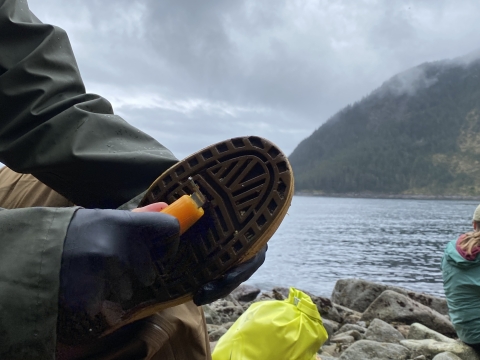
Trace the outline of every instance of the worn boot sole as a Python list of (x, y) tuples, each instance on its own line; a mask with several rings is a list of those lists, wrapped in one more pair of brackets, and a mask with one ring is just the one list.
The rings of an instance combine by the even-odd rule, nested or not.
[[(139, 206), (144, 206), (156, 202), (165, 202), (170, 204), (184, 195), (191, 195), (195, 190), (187, 179), (191, 176), (201, 192), (207, 199), (203, 217), (181, 236), (179, 246), (175, 255), (169, 263), (157, 263), (159, 275), (154, 290), (156, 301), (151, 303), (143, 303), (118, 317), (118, 311), (111, 309), (103, 312), (110, 327), (105, 334), (110, 333), (120, 327), (164, 309), (192, 300), (193, 296), (204, 284), (220, 277), (234, 266), (254, 256), (267, 242), (277, 229), (286, 214), (292, 199), (294, 182), (291, 168), (287, 158), (273, 143), (258, 137), (251, 136), (230, 139), (210, 146), (192, 155), (168, 169), (151, 185)], [(153, 298), (139, 292), (138, 298)]]

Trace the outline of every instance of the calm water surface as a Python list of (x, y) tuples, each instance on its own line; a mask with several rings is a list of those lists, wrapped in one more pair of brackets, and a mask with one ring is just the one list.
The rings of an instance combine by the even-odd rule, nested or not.
[(355, 277), (429, 293), (438, 296), (443, 296), (442, 279), (439, 267), (444, 248), (447, 242), (458, 237), (458, 234), (471, 230), (471, 217), (479, 202), (473, 201), (411, 200), (334, 198), (295, 196), (288, 214), (269, 244), (266, 262), (248, 282), (265, 290), (270, 289), (275, 286), (292, 286), (309, 291), (315, 294), (329, 297), (337, 279)]

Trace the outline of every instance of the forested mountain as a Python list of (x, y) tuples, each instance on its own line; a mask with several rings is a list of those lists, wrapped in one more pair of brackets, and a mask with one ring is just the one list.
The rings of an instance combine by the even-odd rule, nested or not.
[(315, 191), (326, 193), (353, 193), (452, 195), (480, 196), (480, 52), (460, 58), (423, 64), (395, 76), (362, 100), (343, 109), (321, 126), (309, 137), (300, 143), (289, 158), (294, 169), (296, 190)]

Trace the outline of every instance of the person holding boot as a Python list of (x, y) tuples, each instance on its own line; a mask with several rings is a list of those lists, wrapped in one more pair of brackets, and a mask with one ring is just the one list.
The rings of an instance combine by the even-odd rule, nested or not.
[[(237, 138), (214, 145), (180, 162), (166, 148), (113, 113), (111, 105), (101, 96), (86, 93), (66, 33), (57, 27), (42, 23), (29, 10), (25, 0), (0, 0), (0, 162), (6, 165), (0, 172), (0, 358), (12, 359), (91, 358), (118, 359), (211, 359), (208, 336), (201, 305), (224, 296), (255, 272), (264, 261), (267, 241), (282, 220), (293, 194), (293, 177), (285, 156), (272, 143), (256, 137)], [(186, 191), (186, 177), (193, 178), (208, 200), (204, 217), (181, 236), (177, 218), (158, 211)], [(223, 184), (217, 176), (232, 179)], [(140, 203), (146, 207), (132, 211)]]

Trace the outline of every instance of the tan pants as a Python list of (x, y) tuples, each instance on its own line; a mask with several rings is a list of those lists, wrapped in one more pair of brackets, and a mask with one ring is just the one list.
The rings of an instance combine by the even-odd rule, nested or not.
[[(91, 359), (126, 359), (183, 360), (211, 360), (211, 355), (203, 310), (190, 302), (163, 311), (124, 328), (96, 342), (82, 348), (78, 347), (74, 348), (58, 344), (57, 351), (57, 358), (64, 359), (86, 358)], [(0, 170), (0, 207), (11, 209), (37, 206), (58, 207), (64, 207), (73, 206), (71, 202), (42, 183), (32, 176), (27, 174), (18, 174), (5, 167)]]

